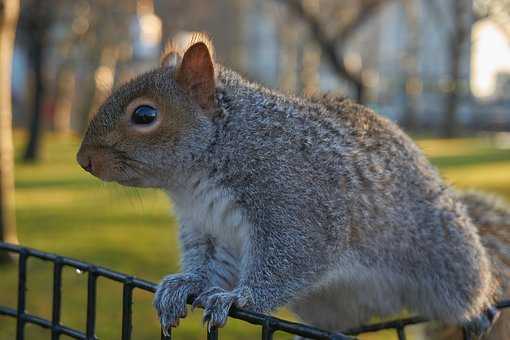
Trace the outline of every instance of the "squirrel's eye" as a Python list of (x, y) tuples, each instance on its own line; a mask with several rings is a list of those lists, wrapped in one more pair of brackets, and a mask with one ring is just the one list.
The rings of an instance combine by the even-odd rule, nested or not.
[(157, 111), (154, 107), (147, 105), (141, 105), (136, 108), (133, 112), (131, 119), (134, 124), (138, 124), (145, 125), (150, 124), (156, 120), (157, 116)]

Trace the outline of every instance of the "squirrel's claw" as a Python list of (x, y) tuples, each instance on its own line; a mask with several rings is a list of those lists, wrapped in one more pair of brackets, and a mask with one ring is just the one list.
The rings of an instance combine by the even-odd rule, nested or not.
[(499, 317), (501, 312), (495, 307), (490, 307), (487, 311), (476, 318), (472, 320), (467, 324), (466, 324), (464, 328), (466, 333), (477, 338), (481, 337), (489, 332)]
[(198, 295), (194, 300), (191, 307), (193, 312), (193, 310), (198, 307), (203, 307), (204, 309), (210, 296), (214, 294), (221, 293), (225, 292), (225, 290), (219, 287), (213, 287)]
[(230, 292), (222, 291), (224, 292), (215, 293), (209, 296), (204, 306), (205, 311), (204, 312), (203, 320), (207, 325), (209, 330), (213, 327), (222, 327), (226, 324), (230, 308), (234, 304), (238, 301), (239, 297), (235, 292)]
[(161, 325), (164, 333), (167, 332), (168, 328), (178, 326), (180, 318), (186, 317), (187, 313), (187, 298), (197, 290), (195, 282), (197, 279), (193, 276), (189, 274), (178, 274), (168, 276), (158, 285), (154, 300), (154, 306), (159, 316)]
[(170, 337), (170, 334), (169, 327), (162, 326), (161, 328), (162, 330), (163, 335), (166, 337)]

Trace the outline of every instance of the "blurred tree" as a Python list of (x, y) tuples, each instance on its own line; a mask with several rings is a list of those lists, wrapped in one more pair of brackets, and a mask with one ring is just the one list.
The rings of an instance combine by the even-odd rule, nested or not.
[[(307, 95), (311, 95), (317, 92), (320, 87), (319, 83), (320, 57), (320, 50), (315, 45), (313, 41), (307, 40), (298, 47), (298, 69), (301, 70), (298, 80), (298, 91), (299, 91)], [(317, 15), (320, 13), (320, 0), (305, 0), (304, 5), (310, 13)]]
[(29, 127), (29, 139), (24, 153), (23, 160), (30, 162), (37, 161), (40, 157), (40, 143), (42, 131), (44, 103), (43, 101), (46, 82), (44, 80), (44, 58), (47, 47), (47, 35), (51, 25), (52, 19), (52, 10), (48, 3), (37, 0), (25, 1), (21, 14), (20, 24), (27, 32), (28, 54), (30, 66), (33, 72), (33, 82), (34, 84), (32, 114)]
[[(21, 11), (20, 32), (24, 34), (24, 44), (30, 67), (33, 72), (33, 108), (29, 122), (29, 138), (24, 154), (24, 160), (33, 161), (38, 160), (42, 133), (44, 129), (44, 118), (53, 118), (53, 127), (58, 130), (69, 130), (72, 121), (79, 131), (86, 127), (90, 116), (114, 84), (118, 58), (131, 58), (134, 27), (140, 24), (140, 19), (137, 15), (137, 3), (149, 4), (153, 0), (131, 0), (119, 2), (114, 0), (77, 0), (72, 2), (61, 0), (25, 0)], [(76, 85), (80, 90), (74, 90)]]
[(83, 131), (87, 127), (89, 119), (93, 115), (100, 103), (110, 91), (116, 78), (117, 63), (120, 56), (131, 57), (131, 53), (124, 52), (127, 50), (132, 51), (132, 36), (126, 32), (132, 32), (135, 18), (141, 18), (137, 12), (137, 5), (150, 3), (151, 1), (136, 0), (122, 1), (107, 0), (95, 1), (89, 0), (76, 3), (75, 8), (76, 17), (73, 24), (73, 31), (81, 45), (75, 47), (76, 63), (80, 64), (80, 77), (76, 77), (80, 88), (79, 95), (75, 96), (78, 101), (77, 106), (77, 117), (80, 122), (79, 130)]
[[(463, 67), (467, 61), (463, 59), (470, 53), (466, 53), (466, 48), (470, 38), (473, 25), (478, 20), (482, 19), (482, 16), (473, 13), (473, 0), (455, 0), (447, 2), (443, 2), (443, 0), (429, 0), (424, 2), (429, 8), (433, 14), (432, 16), (436, 21), (437, 25), (447, 31), (448, 39), (447, 37), (446, 46), (449, 50), (447, 80), (443, 87), (445, 93), (444, 110), (441, 126), (441, 135), (446, 138), (452, 138), (458, 135), (459, 131), (458, 117), (457, 116), (460, 102), (462, 98), (471, 100), (471, 89), (466, 83), (465, 75), (462, 74)], [(451, 13), (454, 13), (453, 18), (446, 17), (444, 14), (443, 6), (453, 6)], [(508, 1), (506, 0), (495, 0), (498, 1)]]
[[(17, 239), (15, 222), (14, 199), (13, 147), (12, 132), (11, 89), (11, 71), (15, 32), (19, 9), (19, 0), (0, 0), (0, 241), (4, 241), (17, 243)], [(0, 260), (6, 261), (8, 258), (5, 254), (0, 256)]]
[[(449, 84), (447, 87), (447, 95), (445, 105), (445, 112), (442, 129), (443, 136), (447, 138), (452, 138), (456, 136), (458, 132), (457, 114), (459, 103), (459, 97), (463, 88), (461, 83), (462, 79), (461, 71), (463, 51), (467, 41), (470, 37), (473, 24), (472, 15), (472, 1), (466, 0), (457, 0), (453, 2), (454, 9), (453, 28), (450, 34), (450, 39), (449, 43), (450, 51), (449, 76)], [(470, 90), (468, 86), (467, 91), (470, 97)]]
[(288, 14), (284, 20), (277, 21), (279, 40), (279, 57), (280, 59), (278, 63), (278, 87), (284, 91), (290, 92), (296, 89), (298, 82), (296, 71), (300, 65), (297, 65), (298, 49), (298, 45), (302, 42), (299, 38), (301, 33), (299, 28), (295, 24), (296, 18)]
[(404, 87), (405, 103), (404, 116), (402, 120), (402, 124), (407, 130), (414, 131), (418, 128), (417, 105), (417, 100), (421, 90), (422, 84), (418, 67), (418, 56), (420, 45), (419, 2), (406, 0), (401, 0), (406, 14), (407, 26), (409, 29), (406, 44), (406, 48), (403, 55), (403, 67)]
[[(356, 10), (352, 11), (350, 6), (345, 6), (345, 3), (339, 3), (335, 1), (321, 1), (328, 2), (332, 9), (320, 11), (326, 15), (333, 15), (337, 18), (332, 18), (328, 17), (325, 19), (315, 13), (301, 0), (276, 0), (288, 6), (289, 10), (306, 23), (314, 40), (318, 45), (324, 58), (328, 61), (332, 68), (339, 78), (348, 82), (354, 90), (354, 96), (357, 101), (361, 103), (365, 100), (365, 86), (359, 69), (355, 69), (346, 65), (345, 47), (349, 40), (356, 32), (365, 23), (376, 14), (381, 7), (392, 0), (357, 0), (354, 7)], [(339, 14), (342, 6), (347, 9), (348, 14), (339, 19)], [(334, 27), (333, 23), (337, 24), (336, 31), (332, 32), (330, 27)]]
[(71, 130), (71, 115), (72, 105), (75, 98), (75, 72), (70, 62), (66, 61), (65, 60), (59, 68), (56, 76), (54, 90), (54, 98), (53, 100), (55, 104), (53, 118), (53, 128), (56, 133), (63, 134), (68, 134)]
[(94, 73), (94, 87), (93, 96), (90, 105), (89, 111), (87, 117), (88, 121), (106, 98), (111, 90), (112, 89), (115, 76), (116, 67), (118, 60), (118, 45), (114, 44), (105, 44), (101, 50), (98, 66)]

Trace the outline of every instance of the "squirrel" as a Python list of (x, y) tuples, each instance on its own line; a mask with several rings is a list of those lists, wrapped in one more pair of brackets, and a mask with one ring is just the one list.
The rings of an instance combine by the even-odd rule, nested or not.
[(139, 76), (116, 89), (102, 105), (91, 121), (77, 156), (80, 165), (96, 177), (129, 186), (159, 188), (168, 193), (180, 222), (180, 236), (182, 272), (166, 276), (158, 286), (154, 301), (164, 332), (177, 325), (187, 312), (187, 299), (194, 298), (193, 306), (204, 307), (204, 319), (211, 328), (224, 326), (231, 306), (266, 313), (287, 305), (303, 322), (328, 330), (337, 331), (359, 326), (374, 316), (393, 316), (405, 309), (445, 324), (467, 326), (476, 336), (489, 328), (494, 318), (491, 309), (498, 287), (489, 256), (461, 198), (446, 184), (412, 140), (393, 123), (372, 111), (347, 99), (324, 96), (304, 98), (282, 94), (249, 81), (215, 61), (212, 43), (204, 33), (194, 33), (183, 39), (170, 42), (162, 56), (160, 67)]

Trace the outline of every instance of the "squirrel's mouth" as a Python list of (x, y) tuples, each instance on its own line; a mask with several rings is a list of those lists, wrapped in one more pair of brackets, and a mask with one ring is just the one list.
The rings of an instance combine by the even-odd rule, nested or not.
[(101, 169), (103, 171), (95, 173), (91, 172), (91, 174), (99, 179), (104, 182), (114, 182), (124, 186), (136, 187), (143, 186), (143, 179), (136, 175), (128, 173), (131, 171), (126, 170), (119, 172), (115, 171), (115, 169)]
[(83, 169), (104, 182), (116, 182), (125, 186), (144, 186), (144, 179), (141, 167), (141, 162), (126, 157), (122, 152), (112, 149), (114, 148), (95, 145), (82, 144), (77, 155), (77, 160)]

